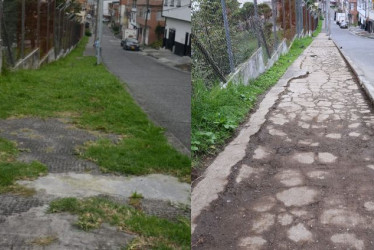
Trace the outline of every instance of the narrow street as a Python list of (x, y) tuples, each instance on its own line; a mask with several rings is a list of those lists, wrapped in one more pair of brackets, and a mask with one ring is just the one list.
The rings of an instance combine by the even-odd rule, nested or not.
[(126, 83), (132, 96), (156, 124), (167, 129), (167, 135), (172, 144), (184, 152), (189, 152), (190, 148), (190, 126), (191, 114), (190, 110), (191, 82), (190, 72), (185, 72), (171, 68), (160, 63), (156, 59), (143, 55), (139, 52), (127, 51), (123, 50), (120, 44), (120, 39), (114, 37), (112, 33), (106, 25), (104, 25), (103, 40), (103, 61), (110, 71)]
[(333, 42), (327, 38), (326, 33), (321, 33), (294, 63), (277, 85), (270, 90), (248, 122), (234, 139), (207, 169), (202, 179), (194, 185), (192, 193), (192, 249), (374, 249), (373, 237), (374, 233), (374, 116), (373, 109)]
[(340, 29), (338, 25), (332, 20), (331, 27), (331, 38), (336, 42), (338, 46), (342, 48), (343, 53), (351, 59), (363, 73), (368, 81), (373, 83), (372, 84), (374, 88), (374, 71), (372, 67), (374, 64), (374, 51), (370, 49), (374, 46), (374, 39), (370, 39), (365, 37), (358, 36), (353, 34), (347, 29)]

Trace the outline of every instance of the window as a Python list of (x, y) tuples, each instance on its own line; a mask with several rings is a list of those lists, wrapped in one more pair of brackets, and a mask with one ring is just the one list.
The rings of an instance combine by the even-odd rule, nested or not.
[(168, 6), (168, 0), (164, 0), (164, 6)]
[(170, 6), (172, 6), (173, 8), (174, 4), (174, 0), (171, 0), (170, 2)]
[(177, 0), (176, 8), (177, 7), (181, 7), (181, 0)]
[(158, 21), (162, 21), (163, 20), (162, 13), (161, 11), (158, 11), (156, 15), (157, 22)]
[(136, 8), (137, 4), (137, 2), (138, 1), (134, 0), (132, 4), (132, 8)]

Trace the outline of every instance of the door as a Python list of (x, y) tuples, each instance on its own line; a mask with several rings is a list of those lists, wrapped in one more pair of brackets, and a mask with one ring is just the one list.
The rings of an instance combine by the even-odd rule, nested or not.
[(186, 31), (185, 38), (184, 51), (184, 55), (186, 56), (190, 56), (191, 52), (191, 41), (190, 34), (187, 32)]
[(173, 29), (169, 29), (169, 35), (167, 43), (167, 49), (173, 50), (173, 47), (175, 43), (175, 30)]

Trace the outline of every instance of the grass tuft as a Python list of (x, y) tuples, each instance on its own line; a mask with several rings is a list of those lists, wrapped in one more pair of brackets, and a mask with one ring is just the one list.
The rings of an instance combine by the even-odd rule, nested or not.
[(131, 249), (189, 249), (190, 245), (190, 226), (189, 219), (185, 218), (180, 218), (177, 222), (173, 222), (153, 216), (149, 216), (140, 211), (128, 206), (120, 205), (102, 197), (95, 197), (79, 200), (75, 198), (64, 198), (53, 201), (50, 205), (49, 212), (53, 213), (62, 212), (68, 212), (78, 216), (78, 220), (76, 224), (80, 229), (87, 231), (94, 229), (99, 228), (102, 223), (108, 223), (113, 226), (117, 226), (118, 230), (128, 233), (137, 234), (139, 237), (126, 248)]
[(52, 244), (58, 240), (57, 236), (53, 235), (51, 235), (49, 236), (39, 237), (33, 240), (31, 243), (35, 245), (42, 246), (47, 246)]
[(15, 184), (15, 181), (20, 180), (25, 180), (34, 179), (47, 173), (47, 167), (40, 163), (35, 161), (31, 163), (25, 163), (17, 162), (16, 159), (19, 151), (17, 149), (15, 143), (8, 141), (0, 137), (0, 193), (11, 193), (24, 196), (29, 196), (34, 195), (35, 191), (17, 184)]

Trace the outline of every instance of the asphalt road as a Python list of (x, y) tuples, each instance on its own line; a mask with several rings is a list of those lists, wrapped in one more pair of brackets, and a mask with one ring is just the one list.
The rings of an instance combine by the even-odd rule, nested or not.
[(361, 69), (364, 74), (366, 79), (374, 85), (374, 49), (373, 51), (374, 43), (374, 39), (358, 36), (353, 34), (347, 29), (340, 29), (338, 25), (332, 20), (331, 25), (331, 37), (336, 43), (340, 47), (341, 47), (345, 54)]
[(153, 121), (160, 126), (166, 128), (168, 139), (178, 150), (188, 153), (190, 149), (191, 95), (191, 78), (190, 73), (177, 70), (169, 67), (160, 63), (155, 59), (141, 54), (137, 52), (123, 50), (120, 44), (120, 39), (114, 37), (108, 27), (104, 26), (102, 50), (103, 61), (109, 70), (127, 84), (129, 90), (133, 97)]

